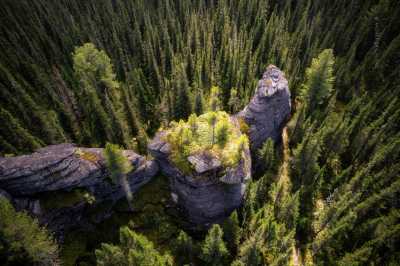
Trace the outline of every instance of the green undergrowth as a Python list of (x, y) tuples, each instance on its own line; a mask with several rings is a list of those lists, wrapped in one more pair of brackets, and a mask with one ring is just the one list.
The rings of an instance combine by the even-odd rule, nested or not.
[[(127, 225), (135, 231), (144, 235), (153, 242), (156, 248), (162, 253), (170, 253), (170, 248), (179, 231), (179, 226), (176, 222), (176, 214), (174, 209), (167, 207), (172, 204), (169, 202), (170, 196), (168, 180), (165, 176), (156, 176), (149, 183), (142, 187), (134, 194), (133, 204), (134, 212), (128, 212), (128, 205), (125, 198), (122, 199), (115, 204), (113, 208), (114, 212), (112, 216), (99, 224), (96, 224), (93, 230), (87, 231), (78, 230), (67, 233), (61, 253), (62, 262), (64, 266), (73, 265), (95, 265), (95, 261), (94, 250), (100, 247), (100, 243), (118, 243), (119, 235), (119, 227)], [(93, 217), (110, 207), (111, 202), (106, 202), (89, 209), (87, 214)]]
[(188, 160), (188, 156), (200, 153), (206, 153), (220, 160), (224, 167), (230, 167), (236, 165), (242, 157), (242, 154), (245, 148), (248, 147), (248, 139), (246, 135), (241, 132), (240, 128), (246, 125), (242, 123), (237, 125), (234, 124), (227, 113), (222, 111), (209, 112), (199, 116), (192, 114), (186, 122), (182, 120), (178, 122), (172, 122), (169, 129), (166, 130), (165, 140), (171, 145), (171, 152), (170, 159), (176, 164), (179, 169), (189, 175), (192, 171), (192, 166)]

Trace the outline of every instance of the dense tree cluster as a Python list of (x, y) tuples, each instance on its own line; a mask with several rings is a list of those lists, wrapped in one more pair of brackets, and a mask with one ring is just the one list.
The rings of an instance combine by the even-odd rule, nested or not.
[(132, 148), (136, 142), (145, 142), (147, 133), (152, 134), (164, 121), (186, 119), (193, 110), (199, 115), (204, 111), (204, 97), (210, 97), (212, 85), (220, 86), (221, 108), (234, 112), (247, 103), (262, 72), (269, 63), (275, 64), (286, 72), (294, 95), (299, 93), (305, 69), (323, 48), (332, 48), (337, 58), (334, 71), (336, 75), (335, 95), (346, 102), (366, 91), (373, 93), (392, 89), (398, 80), (399, 66), (397, 62), (400, 40), (398, 33), (399, 23), (399, 7), (397, 1), (352, 1), (338, 0), (329, 5), (309, 0), (299, 1), (244, 0), (220, 1), (146, 1), (142, 0), (122, 1), (87, 1), (63, 0), (55, 2), (5, 0), (0, 8), (0, 13), (3, 19), (0, 27), (2, 34), (0, 45), (0, 121), (4, 121), (0, 130), (1, 154), (29, 152), (42, 145), (70, 141), (85, 145), (103, 145), (108, 141)]
[(236, 165), (244, 157), (243, 152), (248, 146), (248, 137), (239, 130), (234, 124), (227, 113), (222, 111), (212, 111), (198, 116), (195, 114), (190, 115), (188, 121), (171, 122), (170, 127), (166, 129), (165, 134), (162, 138), (170, 144), (171, 148), (171, 153), (170, 158), (180, 169), (186, 173), (190, 173), (192, 167), (187, 160), (188, 156), (201, 153), (208, 154), (217, 158), (225, 167)]
[(39, 226), (38, 221), (33, 219), (26, 212), (17, 212), (9, 201), (0, 195), (0, 259), (3, 265), (43, 265), (50, 266), (59, 264), (58, 251), (59, 251), (57, 243), (46, 229)]
[[(292, 0), (206, 0), (194, 1), (174, 0), (156, 1), (64, 0), (52, 1), (4, 0), (0, 6), (0, 152), (2, 156), (29, 152), (45, 145), (68, 141), (90, 146), (103, 146), (108, 142), (145, 153), (148, 135), (152, 136), (161, 125), (164, 129), (172, 120), (174, 128), (168, 140), (173, 144), (177, 163), (200, 143), (210, 149), (225, 151), (230, 142), (229, 122), (221, 118), (222, 111), (236, 113), (248, 102), (261, 75), (268, 64), (275, 64), (286, 73), (293, 100), (293, 111), (281, 144), (268, 139), (259, 151), (253, 181), (249, 184), (244, 206), (220, 225), (213, 225), (205, 237), (199, 240), (182, 231), (176, 233), (176, 242), (169, 255), (162, 255), (146, 237), (122, 227), (119, 245), (104, 244), (96, 252), (98, 265), (159, 265), (196, 263), (202, 265), (287, 265), (296, 260), (305, 265), (396, 265), (400, 259), (399, 195), (400, 143), (400, 2), (396, 0), (336, 0), (332, 1)], [(123, 183), (128, 170), (117, 147), (108, 145), (106, 155), (111, 176)], [(248, 139), (243, 135), (235, 140), (235, 153), (230, 153), (229, 160), (239, 160)], [(13, 212), (0, 201), (3, 213)], [(16, 215), (26, 223), (28, 218)]]

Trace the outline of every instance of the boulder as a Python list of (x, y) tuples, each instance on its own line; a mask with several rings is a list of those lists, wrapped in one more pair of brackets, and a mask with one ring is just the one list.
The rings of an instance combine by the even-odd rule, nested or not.
[[(85, 209), (94, 209), (105, 202), (110, 206), (124, 196), (122, 188), (109, 180), (102, 149), (98, 148), (83, 148), (70, 144), (60, 144), (45, 147), (32, 154), (6, 158), (0, 158), (0, 189), (7, 192), (17, 210), (25, 209), (38, 218), (42, 224), (48, 224), (49, 228), (58, 233), (78, 224), (87, 223), (84, 213)], [(158, 171), (158, 164), (153, 160), (148, 160), (132, 151), (124, 150), (124, 155), (131, 161), (134, 170), (128, 174), (128, 180), (133, 192), (137, 191), (140, 187), (148, 182)], [(102, 213), (97, 213), (97, 222), (111, 214), (111, 207), (102, 209)], [(62, 204), (63, 195), (68, 199), (69, 204)], [(46, 204), (56, 206), (53, 208), (43, 208)], [(87, 195), (93, 199), (88, 201)]]
[(269, 65), (258, 83), (255, 94), (248, 105), (243, 110), (237, 114), (237, 118), (242, 118), (250, 128), (249, 132), (250, 144), (250, 149), (254, 155), (262, 145), (268, 138), (272, 138), (275, 142), (280, 141), (283, 128), (290, 115), (291, 109), (290, 92), (288, 87), (288, 83), (283, 72), (273, 65)]

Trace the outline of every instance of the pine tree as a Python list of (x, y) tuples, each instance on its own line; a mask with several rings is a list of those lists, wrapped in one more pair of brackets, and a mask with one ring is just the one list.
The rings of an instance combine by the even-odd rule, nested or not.
[(210, 126), (212, 130), (211, 143), (211, 147), (213, 147), (215, 143), (215, 128), (217, 121), (217, 114), (214, 112), (210, 112), (207, 117), (207, 121)]
[(203, 96), (201, 91), (199, 90), (196, 95), (195, 100), (194, 107), (194, 111), (198, 116), (202, 114), (203, 114), (204, 110), (204, 101)]
[(220, 95), (221, 91), (219, 87), (215, 86), (214, 85), (211, 89), (210, 95), (209, 98), (209, 109), (214, 112), (220, 110), (221, 108)]
[(326, 49), (319, 54), (317, 58), (314, 58), (312, 62), (311, 67), (306, 70), (306, 80), (304, 84), (301, 92), (301, 96), (307, 105), (307, 115), (311, 114), (314, 110), (319, 109), (326, 103), (326, 101), (330, 96), (332, 92), (334, 79), (333, 72), (334, 58), (332, 49)]
[(230, 97), (228, 102), (229, 110), (233, 114), (238, 112), (240, 109), (240, 100), (238, 96), (238, 90), (236, 88), (232, 88), (230, 91)]
[(1, 246), (0, 251), (0, 257), (5, 265), (23, 264), (26, 265), (34, 264), (47, 265), (57, 265), (59, 262), (58, 254), (59, 250), (56, 242), (45, 227), (40, 227), (37, 220), (32, 218), (25, 212), (16, 212), (13, 206), (7, 199), (0, 195), (0, 242)]
[(240, 240), (241, 236), (241, 229), (239, 225), (239, 221), (237, 211), (234, 211), (225, 221), (223, 225), (224, 237), (225, 242), (226, 242), (231, 254), (234, 254), (236, 252), (239, 245)]
[(260, 265), (264, 265), (262, 260), (261, 243), (259, 237), (260, 236), (255, 235), (251, 237), (240, 247), (239, 258), (239, 259), (243, 264), (244, 265), (252, 265), (256, 266)]
[(230, 134), (229, 129), (229, 122), (228, 120), (224, 118), (219, 120), (215, 127), (215, 132), (216, 144), (222, 149), (223, 149), (228, 141), (229, 135)]
[(111, 266), (148, 265), (161, 266), (172, 265), (172, 259), (167, 255), (162, 255), (154, 248), (153, 243), (149, 241), (146, 237), (131, 230), (127, 227), (122, 227), (120, 230), (119, 245), (107, 244), (102, 243), (100, 249), (96, 249), (95, 254), (96, 254), (97, 264), (103, 266)]
[(178, 265), (183, 265), (188, 264), (192, 262), (194, 257), (194, 244), (192, 238), (183, 231), (181, 230), (179, 233), (178, 237), (175, 242), (175, 244), (173, 248), (174, 252), (174, 256), (176, 259), (176, 263), (180, 264)]
[(259, 151), (259, 156), (261, 163), (262, 170), (266, 172), (273, 172), (275, 171), (277, 162), (276, 161), (276, 157), (274, 147), (274, 141), (270, 138), (268, 138), (264, 143), (262, 147)]
[(227, 259), (228, 251), (223, 240), (223, 232), (221, 228), (218, 224), (214, 224), (208, 232), (206, 237), (202, 246), (201, 258), (208, 264), (206, 265), (211, 265), (215, 266), (224, 265), (224, 261)]
[(127, 174), (134, 169), (131, 163), (123, 154), (122, 150), (116, 144), (107, 143), (104, 152), (104, 156), (106, 160), (106, 164), (112, 181), (120, 185), (124, 191), (127, 199), (128, 204), (131, 210), (133, 210), (132, 201), (133, 198), (131, 190), (130, 185), (127, 178)]
[(117, 89), (119, 87), (119, 83), (115, 80), (115, 75), (112, 70), (112, 65), (110, 59), (104, 51), (99, 51), (92, 43), (87, 43), (82, 46), (76, 48), (73, 54), (74, 68), (75, 74), (81, 84), (82, 88), (79, 95), (85, 109), (86, 118), (89, 119), (90, 129), (92, 136), (97, 136), (96, 143), (100, 144), (104, 143), (104, 140), (115, 141), (114, 133), (111, 127), (111, 121), (104, 108), (105, 102), (100, 99), (105, 98), (105, 95), (109, 93), (114, 94), (113, 90)]

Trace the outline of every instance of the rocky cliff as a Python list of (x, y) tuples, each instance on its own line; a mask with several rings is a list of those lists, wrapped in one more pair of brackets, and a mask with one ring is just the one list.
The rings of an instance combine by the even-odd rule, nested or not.
[[(99, 221), (111, 214), (111, 207), (116, 201), (124, 196), (121, 186), (114, 184), (109, 180), (102, 153), (103, 149), (95, 148), (79, 148), (72, 144), (61, 144), (46, 147), (38, 150), (34, 154), (7, 158), (0, 158), (0, 190), (3, 190), (2, 194), (9, 198), (17, 209), (25, 209), (38, 218), (42, 224), (47, 224), (53, 231), (60, 233), (68, 227), (89, 223), (84, 213), (88, 210), (102, 209), (98, 212), (92, 212), (91, 219), (95, 221)], [(153, 161), (149, 161), (131, 151), (124, 151), (124, 155), (132, 162), (134, 170), (127, 175), (132, 191), (135, 191), (150, 180), (158, 171), (158, 165)]]
[(275, 141), (279, 141), (281, 137), (282, 129), (290, 114), (291, 109), (290, 94), (287, 81), (283, 72), (273, 65), (269, 65), (263, 75), (261, 80), (259, 80), (255, 94), (249, 104), (236, 116), (243, 118), (250, 127), (249, 138), (250, 136), (250, 147), (252, 152), (256, 152), (268, 138), (272, 138)]
[[(200, 154), (186, 158), (192, 165), (194, 172), (190, 175), (182, 173), (169, 158), (171, 151), (169, 144), (163, 138), (164, 132), (160, 132), (149, 145), (149, 151), (156, 159), (165, 175), (170, 177), (170, 185), (173, 199), (186, 215), (190, 222), (196, 225), (206, 225), (227, 216), (233, 210), (242, 204), (246, 188), (246, 183), (251, 177), (251, 161), (250, 151), (246, 150), (243, 160), (234, 168), (223, 169), (219, 161), (215, 158)], [(257, 151), (268, 138), (278, 141), (281, 136), (283, 126), (289, 115), (291, 109), (288, 83), (283, 74), (276, 66), (269, 65), (258, 84), (255, 94), (248, 105), (239, 113), (230, 118), (239, 127), (239, 120), (243, 119), (249, 127), (250, 148), (253, 152)]]
[[(111, 214), (113, 204), (124, 195), (120, 186), (112, 184), (108, 179), (101, 148), (79, 148), (72, 144), (60, 144), (43, 148), (30, 155), (7, 158), (0, 158), (0, 196), (9, 198), (17, 209), (25, 209), (38, 218), (41, 223), (46, 224), (54, 231), (59, 233), (71, 226), (80, 225), (90, 225), (90, 221), (100, 221)], [(233, 210), (241, 205), (246, 189), (246, 183), (251, 177), (251, 158), (248, 146), (243, 153), (243, 158), (233, 167), (224, 167), (218, 159), (206, 153), (195, 154), (187, 158), (193, 169), (192, 174), (184, 174), (169, 158), (171, 150), (169, 145), (163, 138), (163, 132), (159, 132), (148, 146), (149, 151), (157, 160), (149, 160), (131, 151), (124, 151), (124, 155), (128, 157), (134, 167), (133, 171), (128, 174), (129, 183), (133, 192), (149, 181), (157, 172), (159, 167), (170, 180), (171, 197), (193, 225), (206, 225), (225, 217)], [(280, 138), (283, 126), (290, 113), (290, 94), (287, 81), (282, 73), (277, 67), (270, 65), (259, 82), (254, 96), (244, 110), (231, 117), (231, 122), (239, 129), (240, 120), (244, 120), (249, 127), (250, 149), (255, 153), (266, 139), (270, 137), (276, 141)]]
[(225, 217), (241, 205), (245, 193), (246, 183), (250, 178), (251, 174), (251, 160), (250, 153), (248, 148), (244, 151), (242, 159), (235, 167), (227, 168), (222, 167), (221, 162), (215, 157), (206, 153), (200, 153), (186, 158), (192, 165), (193, 171), (189, 174), (184, 174), (169, 158), (171, 151), (170, 145), (163, 138), (164, 132), (159, 132), (148, 147), (149, 151), (157, 160), (164, 174), (169, 177), (170, 181), (171, 195), (173, 200), (182, 211), (191, 224), (197, 226), (206, 226)]

